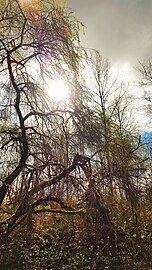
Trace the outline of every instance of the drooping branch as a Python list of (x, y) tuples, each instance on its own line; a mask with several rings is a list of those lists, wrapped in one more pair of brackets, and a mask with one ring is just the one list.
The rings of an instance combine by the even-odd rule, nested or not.
[(63, 110), (56, 108), (58, 109), (53, 110), (49, 112), (44, 113), (46, 112), (38, 112), (34, 111), (29, 113), (24, 117), (24, 121), (26, 121), (30, 116), (34, 116), (47, 117), (52, 115), (56, 113), (68, 113), (72, 114), (74, 112), (71, 111)]
[(85, 214), (85, 213), (84, 209), (72, 210), (74, 211), (67, 210), (69, 211), (65, 210), (50, 209), (41, 209), (37, 210), (34, 210), (33, 212), (34, 214), (45, 213), (50, 213), (63, 214), (70, 215), (74, 215), (79, 214), (77, 215)]
[(24, 166), (26, 161), (28, 157), (28, 145), (26, 133), (26, 129), (24, 123), (24, 119), (22, 115), (22, 113), (20, 109), (20, 90), (19, 90), (17, 85), (15, 79), (12, 69), (11, 62), (11, 60), (9, 52), (7, 52), (7, 60), (8, 70), (10, 78), (12, 85), (16, 92), (16, 96), (15, 107), (17, 115), (19, 120), (21, 132), (21, 144), (20, 142), (21, 157), (19, 162), (17, 166), (13, 172), (8, 176), (5, 179), (1, 188), (0, 189), (0, 203), (1, 205), (3, 201), (8, 190), (9, 186), (18, 176), (22, 170), (23, 166)]
[[(44, 197), (42, 197), (31, 204), (29, 204), (29, 201), (33, 195), (37, 193), (38, 191), (42, 190), (47, 187), (53, 184), (55, 184), (61, 180), (67, 175), (76, 169), (77, 166), (79, 166), (83, 169), (85, 165), (84, 166), (85, 161), (86, 163), (88, 159), (88, 157), (86, 161), (85, 157), (83, 158), (83, 166), (81, 166), (82, 160), (82, 156), (77, 154), (76, 155), (71, 166), (70, 166), (57, 176), (52, 178), (52, 179), (41, 184), (38, 187), (34, 188), (27, 193), (24, 198), (16, 212), (13, 216), (8, 219), (9, 227), (9, 231), (12, 231), (12, 228), (14, 228), (16, 221), (28, 213), (28, 211), (36, 212), (38, 211), (34, 209), (38, 206), (41, 205), (47, 206), (48, 202), (56, 202), (60, 207), (68, 212), (69, 211), (74, 214), (75, 213), (78, 211), (73, 208), (66, 205), (60, 197), (55, 197), (50, 194)], [(84, 171), (85, 173), (85, 168)]]
[(14, 215), (8, 219), (9, 226), (9, 230), (14, 225), (17, 220), (23, 216), (29, 212), (27, 211), (31, 211), (33, 212), (36, 207), (40, 205), (45, 205), (45, 207), (48, 203), (49, 202), (55, 202), (63, 209), (67, 211), (74, 211), (75, 209), (66, 205), (61, 198), (52, 196), (50, 194), (37, 200), (31, 204), (29, 204), (29, 197), (27, 194), (24, 199), (20, 205), (18, 209)]
[(72, 165), (62, 171), (62, 173), (60, 173), (60, 174), (56, 176), (51, 179), (40, 184), (36, 187), (30, 190), (29, 192), (29, 196), (32, 196), (39, 191), (44, 189), (48, 187), (57, 183), (65, 177), (70, 173), (75, 170), (78, 164), (74, 163)]

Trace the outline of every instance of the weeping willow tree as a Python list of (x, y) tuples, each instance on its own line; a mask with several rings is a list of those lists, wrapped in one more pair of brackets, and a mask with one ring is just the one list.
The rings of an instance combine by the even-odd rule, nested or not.
[[(32, 1), (30, 5), (29, 2), (8, 0), (0, 4), (0, 71), (1, 85), (0, 89), (1, 93), (1, 123), (1, 144), (0, 148), (1, 152), (1, 169), (0, 204), (8, 202), (10, 212), (12, 225), (15, 225), (16, 220), (38, 205), (48, 201), (54, 201), (67, 210), (67, 206), (61, 201), (61, 197), (54, 197), (65, 191), (64, 181), (61, 189), (57, 183), (62, 179), (67, 179), (67, 175), (76, 169), (78, 161), (72, 163), (68, 156), (68, 152), (67, 125), (71, 125), (71, 120), (75, 115), (74, 105), (67, 108), (63, 102), (56, 102), (52, 101), (46, 90), (46, 81), (51, 80), (57, 77), (62, 78), (68, 82), (70, 87), (69, 99), (71, 99), (71, 104), (76, 104), (78, 99), (78, 86), (77, 81), (79, 66), (79, 53), (77, 47), (79, 40), (78, 34), (80, 25), (72, 15), (64, 9), (64, 5), (59, 5), (51, 1)], [(70, 129), (71, 136), (74, 137), (74, 130)], [(8, 212), (4, 210), (2, 205), (3, 212)]]

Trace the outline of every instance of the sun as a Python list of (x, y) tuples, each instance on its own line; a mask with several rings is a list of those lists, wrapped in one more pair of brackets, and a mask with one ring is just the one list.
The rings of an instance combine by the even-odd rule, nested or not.
[(46, 83), (45, 90), (46, 92), (54, 102), (58, 102), (65, 101), (67, 98), (68, 100), (69, 94), (69, 88), (67, 84), (62, 80), (50, 80)]

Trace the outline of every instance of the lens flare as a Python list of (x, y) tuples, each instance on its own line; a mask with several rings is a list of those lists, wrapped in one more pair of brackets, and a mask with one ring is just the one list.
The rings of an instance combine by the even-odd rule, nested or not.
[(61, 80), (51, 80), (47, 82), (45, 88), (46, 93), (47, 93), (54, 102), (61, 102), (66, 100), (67, 98), (68, 100), (69, 94), (69, 89), (68, 85), (63, 81)]
[(38, 14), (39, 16), (39, 13), (41, 9), (41, 7), (40, 0), (18, 0), (19, 3), (23, 11), (26, 15), (27, 16), (30, 18), (35, 18)]

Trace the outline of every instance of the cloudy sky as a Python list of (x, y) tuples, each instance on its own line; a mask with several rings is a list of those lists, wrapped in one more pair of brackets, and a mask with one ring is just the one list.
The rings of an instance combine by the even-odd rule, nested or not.
[[(99, 50), (103, 57), (108, 58), (110, 61), (112, 66), (119, 70), (118, 75), (122, 71), (127, 79), (128, 80), (137, 80), (138, 75), (136, 71), (137, 66), (139, 66), (139, 62), (147, 59), (152, 56), (152, 0), (68, 0), (68, 6), (73, 9), (75, 17), (79, 20), (86, 26), (85, 35), (81, 35), (82, 45)], [(152, 130), (152, 125), (151, 120), (147, 117), (142, 109), (144, 104), (140, 100), (141, 107), (141, 111), (136, 115), (138, 124), (141, 126), (141, 130), (145, 131)], [(138, 98), (142, 95), (142, 93), (139, 88), (133, 88)]]
[(103, 56), (108, 58), (113, 66), (117, 65), (120, 69), (124, 64), (133, 67), (137, 66), (139, 61), (146, 59), (152, 55), (152, 0), (68, 0), (68, 6), (72, 8), (76, 17), (86, 26), (85, 34), (82, 38), (82, 44), (86, 46), (94, 48), (100, 51)]

